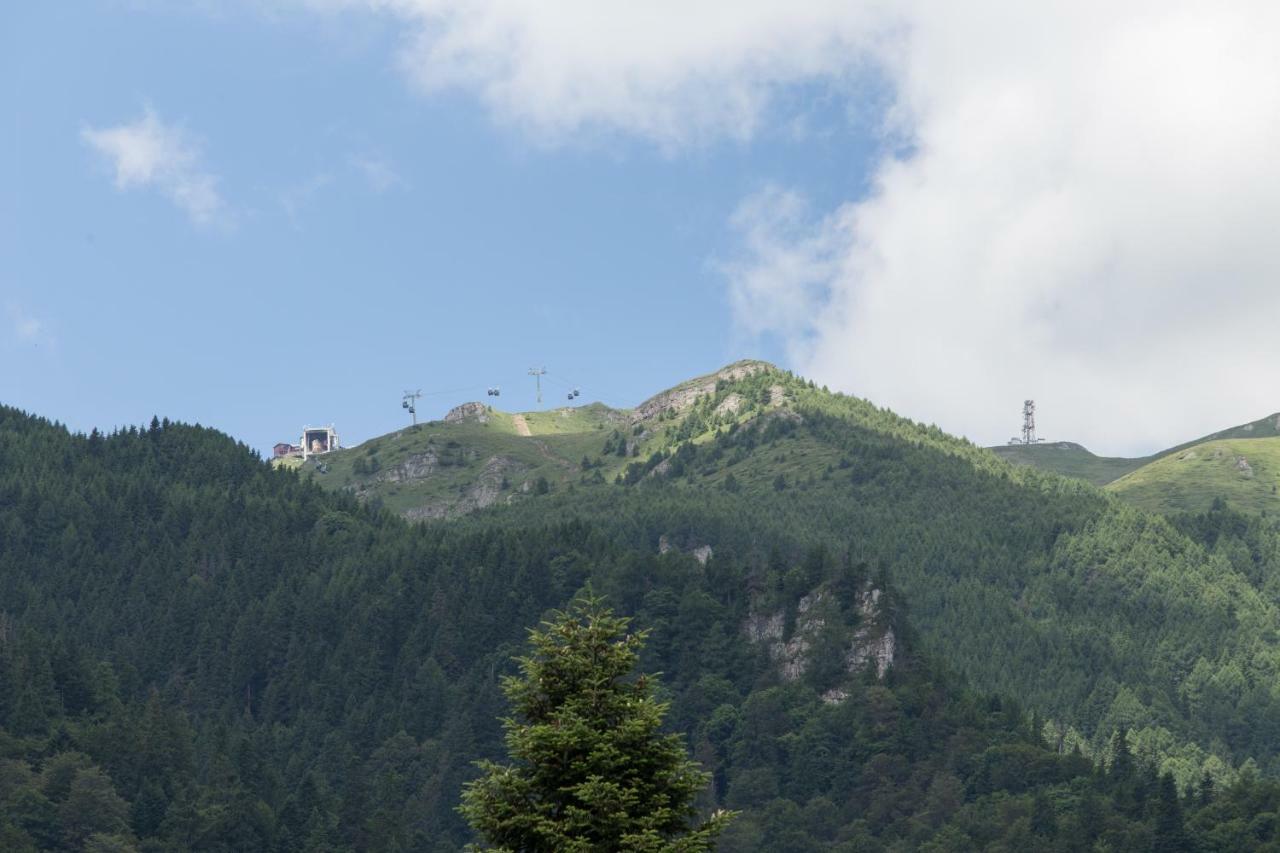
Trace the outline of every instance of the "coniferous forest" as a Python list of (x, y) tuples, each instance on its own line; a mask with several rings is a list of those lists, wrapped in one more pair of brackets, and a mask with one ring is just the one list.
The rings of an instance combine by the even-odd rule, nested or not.
[[(482, 760), (504, 762), (502, 677), (515, 675), (531, 629), (588, 587), (646, 634), (638, 659), (666, 710), (665, 727), (710, 777), (695, 799), (698, 812), (739, 811), (720, 836), (717, 850), (1097, 850), (1224, 851), (1280, 849), (1279, 537), (1273, 520), (1218, 504), (1208, 513), (1164, 518), (1128, 508), (1084, 484), (1008, 465), (942, 433), (791, 379), (793, 415), (756, 418), (638, 460), (615, 482), (583, 481), (449, 522), (419, 524), (265, 462), (219, 431), (157, 420), (144, 427), (84, 435), (10, 408), (0, 408), (0, 850), (455, 851), (476, 839), (458, 807)], [(750, 376), (733, 388), (754, 393)]]

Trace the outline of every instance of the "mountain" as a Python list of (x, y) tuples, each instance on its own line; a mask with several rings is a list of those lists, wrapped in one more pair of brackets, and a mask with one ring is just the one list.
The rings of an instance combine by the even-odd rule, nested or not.
[[(599, 403), (534, 412), (507, 413), (480, 402), (460, 403), (440, 421), (428, 422), (364, 442), (360, 446), (309, 459), (300, 469), (326, 488), (344, 491), (385, 506), (410, 519), (450, 518), (495, 504), (507, 505), (525, 499), (540, 489), (559, 488), (575, 482), (613, 482), (637, 457), (646, 457), (675, 441), (705, 437), (706, 427), (698, 423), (699, 435), (687, 432), (696, 425), (684, 417), (691, 405), (723, 385), (759, 373), (777, 373), (776, 368), (763, 361), (739, 361), (711, 374), (691, 379), (648, 399), (632, 409), (616, 410)], [(746, 421), (763, 403), (733, 395), (721, 402), (722, 410), (710, 415), (720, 423)]]
[(1026, 465), (1065, 476), (1085, 480), (1099, 486), (1103, 486), (1142, 466), (1153, 457), (1138, 458), (1098, 457), (1079, 444), (1064, 441), (1027, 445), (1002, 445), (989, 448), (994, 454), (1011, 463)]
[(1276, 466), (1280, 445), (1280, 414), (1273, 414), (1256, 421), (1232, 427), (1141, 458), (1098, 457), (1080, 445), (1065, 441), (1032, 445), (1005, 445), (988, 448), (996, 455), (1012, 463), (1026, 465), (1102, 486), (1127, 502), (1153, 512), (1205, 512), (1219, 498), (1235, 506), (1253, 511), (1280, 511), (1280, 471)]
[[(1280, 811), (1280, 696), (1280, 535), (1271, 521), (1222, 508), (1174, 520), (1148, 514), (1082, 482), (1007, 463), (977, 446), (758, 362), (742, 362), (668, 390), (627, 412), (592, 407), (520, 420), (480, 407), (328, 457), (301, 471), (275, 470), (222, 433), (168, 422), (88, 436), (0, 407), (0, 848), (213, 849), (457, 850), (470, 836), (452, 807), (475, 759), (497, 757), (504, 706), (497, 682), (522, 650), (526, 629), (588, 584), (649, 634), (641, 665), (661, 674), (672, 726), (716, 779), (703, 805), (744, 810), (721, 849), (1078, 849), (1081, 843), (1136, 850), (1186, 831), (1203, 849), (1256, 849), (1280, 839), (1256, 814)], [(465, 500), (491, 464), (509, 465), (497, 498), (468, 513)], [(430, 460), (419, 477), (377, 478), (416, 455)]]

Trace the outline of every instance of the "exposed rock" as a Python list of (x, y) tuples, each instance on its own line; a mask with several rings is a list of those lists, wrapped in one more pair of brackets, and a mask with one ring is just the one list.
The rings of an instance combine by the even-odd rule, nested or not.
[(780, 385), (773, 385), (770, 389), (770, 405), (775, 406), (780, 406), (786, 401), (786, 393), (784, 388)]
[(409, 455), (400, 463), (384, 470), (377, 475), (376, 480), (389, 483), (398, 483), (415, 480), (422, 479), (431, 475), (439, 468), (439, 457), (434, 447), (428, 447), (425, 451)]
[(435, 501), (406, 511), (403, 516), (411, 520), (453, 518), (497, 503), (502, 491), (502, 482), (508, 474), (522, 466), (507, 457), (495, 456), (487, 460), (476, 478), (456, 500)]
[(1253, 470), (1246, 457), (1240, 455), (1236, 460), (1235, 467), (1244, 477), (1251, 478), (1253, 475)]
[[(712, 546), (704, 544), (704, 545), (693, 547), (688, 553), (704, 567), (713, 554)], [(669, 536), (664, 534), (659, 537), (658, 546), (658, 553), (662, 555), (672, 551), (680, 552), (680, 548), (673, 544)]]
[(743, 403), (743, 398), (735, 392), (730, 392), (715, 409), (715, 414), (719, 416), (728, 415), (736, 415), (739, 411)]
[[(815, 591), (804, 597), (797, 603), (794, 629), (789, 640), (783, 641), (786, 612), (764, 613), (750, 613), (742, 629), (751, 642), (765, 645), (771, 660), (778, 665), (783, 680), (794, 681), (803, 675), (809, 664), (808, 654), (814, 642), (826, 624), (823, 591)], [(868, 583), (859, 594), (856, 605), (860, 618), (858, 627), (852, 632), (845, 658), (845, 669), (852, 676), (874, 662), (877, 678), (883, 678), (896, 659), (896, 633), (886, 621), (880, 607), (881, 591)], [(836, 688), (824, 692), (822, 701), (834, 704), (844, 701), (848, 695), (846, 690)]]
[(700, 397), (714, 392), (719, 381), (732, 381), (775, 368), (766, 362), (748, 361), (731, 365), (713, 374), (696, 379), (654, 396), (640, 404), (632, 413), (632, 423), (648, 420), (668, 411), (680, 412), (688, 408)]
[(870, 661), (875, 661), (877, 678), (883, 678), (889, 667), (893, 664), (896, 651), (896, 639), (892, 626), (884, 625), (879, 605), (881, 590), (873, 588), (868, 585), (859, 596), (858, 608), (862, 621), (853, 636), (853, 641), (846, 658), (849, 672), (858, 672)]
[(468, 402), (459, 405), (450, 410), (444, 417), (444, 423), (455, 423), (469, 421), (473, 421), (484, 424), (489, 422), (489, 410), (487, 405), (479, 402)]
[(814, 592), (802, 598), (798, 604), (795, 625), (790, 640), (783, 642), (785, 614), (781, 612), (770, 614), (750, 614), (744, 627), (747, 636), (755, 643), (767, 643), (770, 659), (777, 664), (784, 680), (793, 681), (803, 675), (809, 664), (807, 656), (812, 640), (825, 625), (825, 620), (810, 610), (822, 599), (822, 592)]

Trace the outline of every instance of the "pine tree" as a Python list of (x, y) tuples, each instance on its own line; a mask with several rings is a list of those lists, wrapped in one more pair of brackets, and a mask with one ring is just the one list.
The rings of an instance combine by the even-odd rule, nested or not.
[(460, 811), (483, 838), (496, 849), (534, 853), (619, 850), (691, 853), (712, 849), (714, 839), (733, 816), (721, 810), (699, 823), (693, 801), (710, 781), (687, 756), (678, 736), (659, 733), (667, 705), (653, 699), (653, 678), (631, 675), (647, 632), (627, 633), (628, 619), (616, 616), (589, 592), (530, 635), (531, 656), (519, 658), (521, 675), (504, 677), (503, 688), (517, 716), (503, 720), (511, 765), (480, 761), (481, 777), (466, 786)]

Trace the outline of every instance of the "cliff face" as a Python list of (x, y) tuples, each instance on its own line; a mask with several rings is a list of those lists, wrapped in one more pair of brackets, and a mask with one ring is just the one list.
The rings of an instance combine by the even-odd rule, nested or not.
[[(752, 613), (743, 624), (743, 631), (751, 642), (764, 646), (785, 681), (795, 681), (804, 675), (812, 663), (812, 656), (820, 637), (830, 624), (843, 625), (843, 612), (851, 611), (856, 617), (842, 643), (844, 672), (851, 677), (873, 666), (877, 677), (882, 679), (895, 662), (899, 649), (894, 629), (882, 607), (882, 592), (867, 581), (858, 592), (854, 601), (843, 606), (829, 589), (820, 588), (807, 594), (796, 604), (792, 631), (787, 636), (787, 610)], [(847, 692), (835, 686), (822, 694), (825, 701), (838, 703), (847, 697)]]

